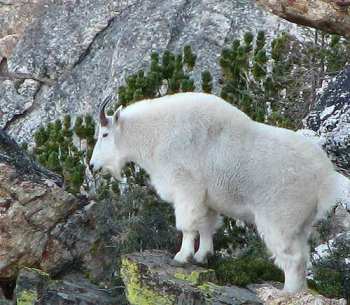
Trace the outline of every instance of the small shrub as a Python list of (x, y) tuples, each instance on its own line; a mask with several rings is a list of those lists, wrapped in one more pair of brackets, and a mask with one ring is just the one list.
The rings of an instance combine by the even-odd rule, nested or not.
[(342, 275), (340, 271), (332, 269), (328, 267), (317, 267), (316, 271), (314, 276), (316, 285), (315, 286), (316, 290), (320, 293), (328, 297), (341, 297), (343, 293), (342, 284)]
[(335, 298), (344, 298), (350, 303), (350, 265), (348, 262), (350, 255), (350, 248), (349, 237), (345, 234), (337, 238), (331, 245), (328, 251), (328, 255), (326, 255), (314, 262), (313, 269), (315, 286), (318, 292), (328, 297)]
[(237, 258), (232, 258), (222, 259), (217, 262), (213, 266), (215, 270), (217, 278), (221, 284), (232, 284), (240, 286), (245, 286), (252, 283), (258, 283), (264, 281), (273, 281), (284, 282), (284, 277), (283, 272), (279, 269), (271, 262), (263, 258), (252, 256), (244, 256)]

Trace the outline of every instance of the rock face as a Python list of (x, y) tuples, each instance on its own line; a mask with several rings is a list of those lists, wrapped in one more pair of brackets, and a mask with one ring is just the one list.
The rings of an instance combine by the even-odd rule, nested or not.
[[(191, 44), (198, 57), (198, 69), (193, 72), (198, 85), (201, 71), (208, 68), (217, 76), (219, 70), (217, 60), (223, 46), (240, 33), (250, 30), (255, 31), (262, 27), (271, 33), (276, 23), (256, 8), (252, 1), (182, 0), (140, 1), (136, 0), (38, 1), (28, 2), (21, 0), (12, 0), (8, 6), (1, 0), (0, 7), (5, 16), (3, 22), (8, 30), (0, 35), (0, 39), (9, 34), (15, 34), (19, 41), (14, 48), (10, 38), (6, 38), (6, 51), (0, 64), (0, 81), (6, 79), (6, 83), (0, 85), (0, 127), (6, 129), (18, 142), (31, 142), (33, 133), (40, 125), (69, 113), (76, 114), (95, 112), (104, 97), (111, 94), (115, 97), (118, 86), (124, 82), (125, 76), (147, 66), (151, 51), (161, 52), (167, 49), (177, 51), (187, 44)], [(34, 83), (31, 92), (23, 97), (21, 90), (23, 81), (29, 79)], [(20, 24), (15, 24), (15, 19), (10, 16), (17, 16)], [(29, 12), (33, 12), (32, 17), (23, 17)], [(279, 29), (291, 26), (281, 25)]]
[(90, 202), (83, 198), (77, 198), (63, 190), (61, 178), (39, 166), (19, 149), (21, 148), (0, 129), (0, 281), (0, 286), (2, 281), (10, 281), (16, 278), (18, 271), (22, 266), (35, 267), (48, 272), (52, 275), (64, 274), (68, 271), (79, 270), (90, 280), (104, 286), (108, 286), (117, 267), (116, 262), (116, 249), (106, 247), (116, 233), (115, 222), (113, 218), (113, 207), (110, 202)]
[(306, 127), (315, 131), (317, 135), (321, 137), (321, 143), (336, 166), (339, 171), (343, 172), (346, 176), (350, 177), (350, 93), (350, 66), (349, 66), (333, 79), (319, 96), (317, 100), (315, 110), (312, 111), (305, 120)]
[(127, 298), (131, 305), (153, 304), (162, 305), (196, 305), (213, 304), (217, 305), (224, 304), (239, 305), (237, 304), (255, 305), (262, 304), (256, 296), (256, 295), (247, 289), (231, 286), (219, 286), (215, 284), (215, 275), (214, 271), (195, 266), (188, 265), (184, 268), (180, 267), (175, 267), (171, 265), (171, 256), (167, 253), (163, 251), (146, 251), (143, 253), (137, 253), (124, 256), (122, 260), (122, 267), (121, 272), (126, 288)]

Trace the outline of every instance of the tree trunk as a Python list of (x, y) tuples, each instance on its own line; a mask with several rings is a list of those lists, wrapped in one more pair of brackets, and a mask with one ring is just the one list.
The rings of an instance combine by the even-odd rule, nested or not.
[(257, 0), (256, 2), (263, 7), (274, 14), (291, 22), (302, 25), (313, 27), (327, 32), (341, 35), (350, 38), (350, 0)]

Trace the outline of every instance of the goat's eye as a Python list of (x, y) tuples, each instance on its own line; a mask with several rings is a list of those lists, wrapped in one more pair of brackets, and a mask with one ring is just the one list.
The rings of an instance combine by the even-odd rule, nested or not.
[(105, 133), (101, 136), (103, 137), (107, 137), (108, 135), (108, 133)]

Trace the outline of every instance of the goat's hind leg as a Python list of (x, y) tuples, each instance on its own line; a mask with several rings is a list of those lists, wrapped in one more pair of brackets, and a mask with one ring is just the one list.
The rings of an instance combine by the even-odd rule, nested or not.
[(257, 223), (258, 230), (265, 242), (268, 249), (274, 254), (276, 265), (284, 271), (285, 278), (285, 282), (283, 291), (289, 293), (296, 293), (306, 288), (306, 267), (308, 256), (308, 252), (307, 235), (302, 233), (298, 234), (295, 232), (288, 232), (288, 230), (285, 226), (283, 229), (279, 227), (271, 225), (271, 221), (269, 222), (266, 221), (262, 223)]
[(308, 248), (307, 241), (305, 236), (296, 235), (292, 241), (291, 239), (289, 246), (285, 248), (282, 252), (276, 255), (276, 264), (280, 266), (284, 271), (285, 276), (284, 291), (285, 292), (294, 294), (306, 288), (307, 287), (306, 280), (306, 269), (308, 257)]

